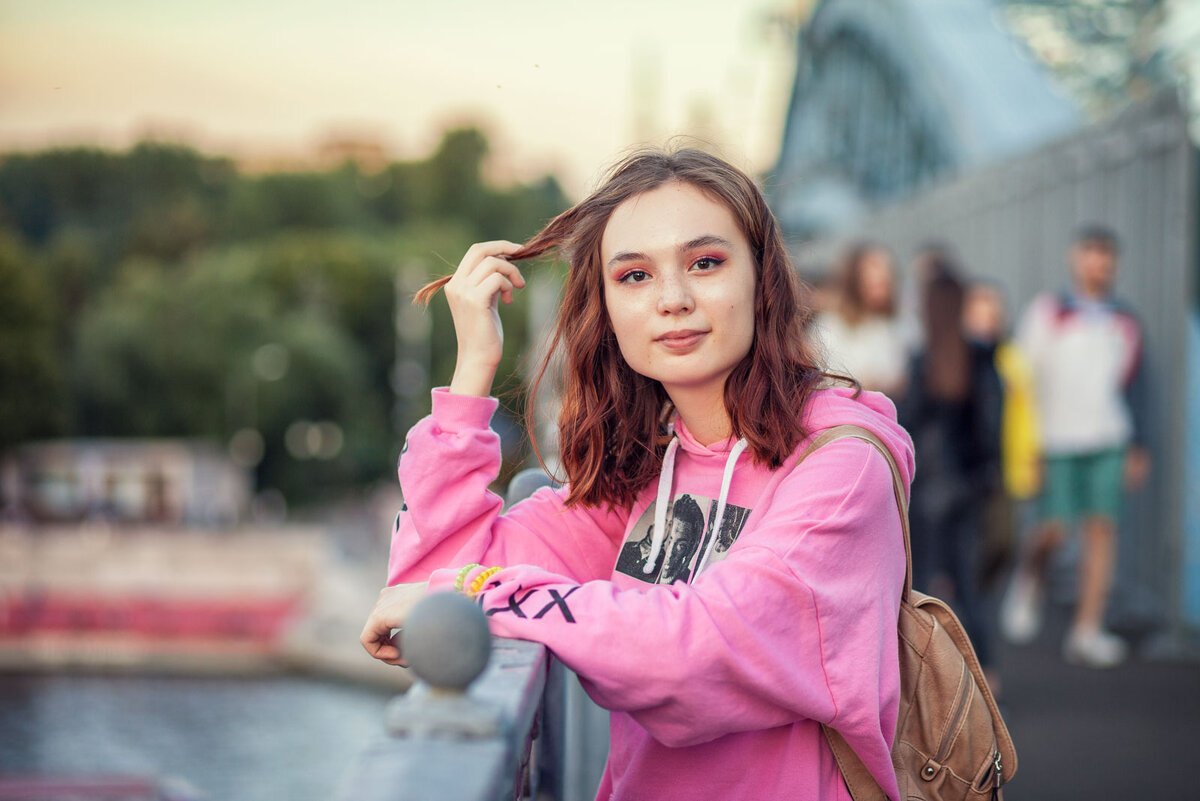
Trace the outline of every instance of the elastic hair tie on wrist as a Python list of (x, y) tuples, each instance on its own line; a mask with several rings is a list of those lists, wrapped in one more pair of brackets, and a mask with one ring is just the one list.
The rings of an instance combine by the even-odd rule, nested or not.
[(454, 590), (460, 593), (464, 593), (464, 585), (467, 575), (474, 569), (482, 567), (479, 563), (470, 563), (461, 568), (457, 575), (454, 585)]
[(483, 588), (488, 579), (503, 569), (500, 567), (491, 567), (486, 570), (477, 577), (471, 584), (467, 593), (468, 597), (474, 598)]

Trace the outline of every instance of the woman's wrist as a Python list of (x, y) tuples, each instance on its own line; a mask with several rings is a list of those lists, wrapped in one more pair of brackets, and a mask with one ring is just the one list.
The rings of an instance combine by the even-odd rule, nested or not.
[(476, 362), (470, 362), (460, 359), (456, 364), (455, 370), (448, 389), (452, 394), (467, 395), (479, 397), (489, 397), (498, 365), (481, 364)]
[(478, 563), (469, 563), (456, 570), (451, 568), (434, 571), (428, 583), (429, 592), (452, 590), (469, 598), (473, 598), (484, 589), (490, 578), (503, 569), (498, 566), (486, 567)]
[(462, 594), (466, 588), (465, 584), (467, 575), (476, 569), (482, 567), (479, 563), (469, 563), (460, 569), (456, 577), (454, 584), (454, 591)]

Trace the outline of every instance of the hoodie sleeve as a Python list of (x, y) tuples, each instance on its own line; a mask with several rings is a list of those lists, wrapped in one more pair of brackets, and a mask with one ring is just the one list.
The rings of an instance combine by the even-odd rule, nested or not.
[(499, 437), (490, 427), (490, 419), (498, 404), (495, 399), (456, 395), (439, 388), (433, 392), (432, 414), (417, 423), (408, 433), (397, 469), (405, 501), (393, 524), (387, 584), (426, 580), (434, 569), (474, 562), (494, 564), (533, 564), (579, 581), (609, 575), (624, 532), (625, 515), (606, 508), (565, 508), (565, 490), (543, 489), (503, 513), (503, 500), (487, 488), (498, 477), (501, 460)]
[[(732, 732), (763, 729), (811, 719), (837, 727), (880, 781), (895, 791), (890, 751), (898, 704), (897, 616), (905, 566), (902, 535), (888, 464), (868, 443), (844, 439), (822, 448), (784, 478), (724, 558), (692, 582), (621, 589), (605, 579), (580, 583), (532, 567), (510, 567), (496, 573), (478, 596), (494, 634), (542, 642), (579, 675), (590, 695), (604, 708), (627, 712), (665, 746), (701, 744)], [(431, 581), (431, 589), (447, 589), (455, 574), (447, 569)]]

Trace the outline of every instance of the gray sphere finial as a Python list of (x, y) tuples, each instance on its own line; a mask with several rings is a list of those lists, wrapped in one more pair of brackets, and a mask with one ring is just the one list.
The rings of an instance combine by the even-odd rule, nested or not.
[(439, 592), (426, 597), (414, 607), (407, 620), (401, 635), (404, 655), (414, 673), (431, 687), (445, 691), (462, 692), (482, 673), (490, 657), (490, 635), (484, 613), (476, 604), (462, 595), (452, 592)]

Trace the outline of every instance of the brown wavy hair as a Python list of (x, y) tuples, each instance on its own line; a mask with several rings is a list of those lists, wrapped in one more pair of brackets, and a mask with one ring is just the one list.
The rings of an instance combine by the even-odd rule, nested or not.
[(926, 392), (931, 398), (953, 402), (961, 402), (967, 398), (971, 388), (971, 352), (963, 327), (963, 309), (966, 291), (955, 266), (945, 257), (936, 257), (931, 263), (932, 276), (923, 287), (922, 314), (926, 343), (921, 378)]
[[(508, 259), (531, 259), (556, 249), (570, 267), (549, 348), (534, 381), (531, 395), (535, 396), (557, 352), (563, 353), (564, 379), (559, 425), (560, 457), (569, 486), (566, 504), (631, 506), (637, 493), (656, 478), (668, 440), (665, 424), (673, 410), (663, 386), (631, 369), (620, 352), (605, 306), (600, 244), (609, 216), (624, 201), (673, 181), (692, 185), (730, 210), (750, 245), (756, 263), (755, 330), (750, 351), (725, 380), (724, 403), (735, 436), (747, 440), (755, 461), (772, 469), (779, 468), (805, 434), (799, 412), (822, 377), (814, 351), (801, 327), (808, 311), (802, 307), (800, 282), (790, 264), (778, 225), (754, 181), (727, 162), (698, 149), (671, 151), (641, 150), (620, 161), (591, 195), (550, 222)], [(416, 302), (427, 302), (449, 276), (428, 284), (417, 295)], [(533, 434), (531, 399), (529, 431)]]

